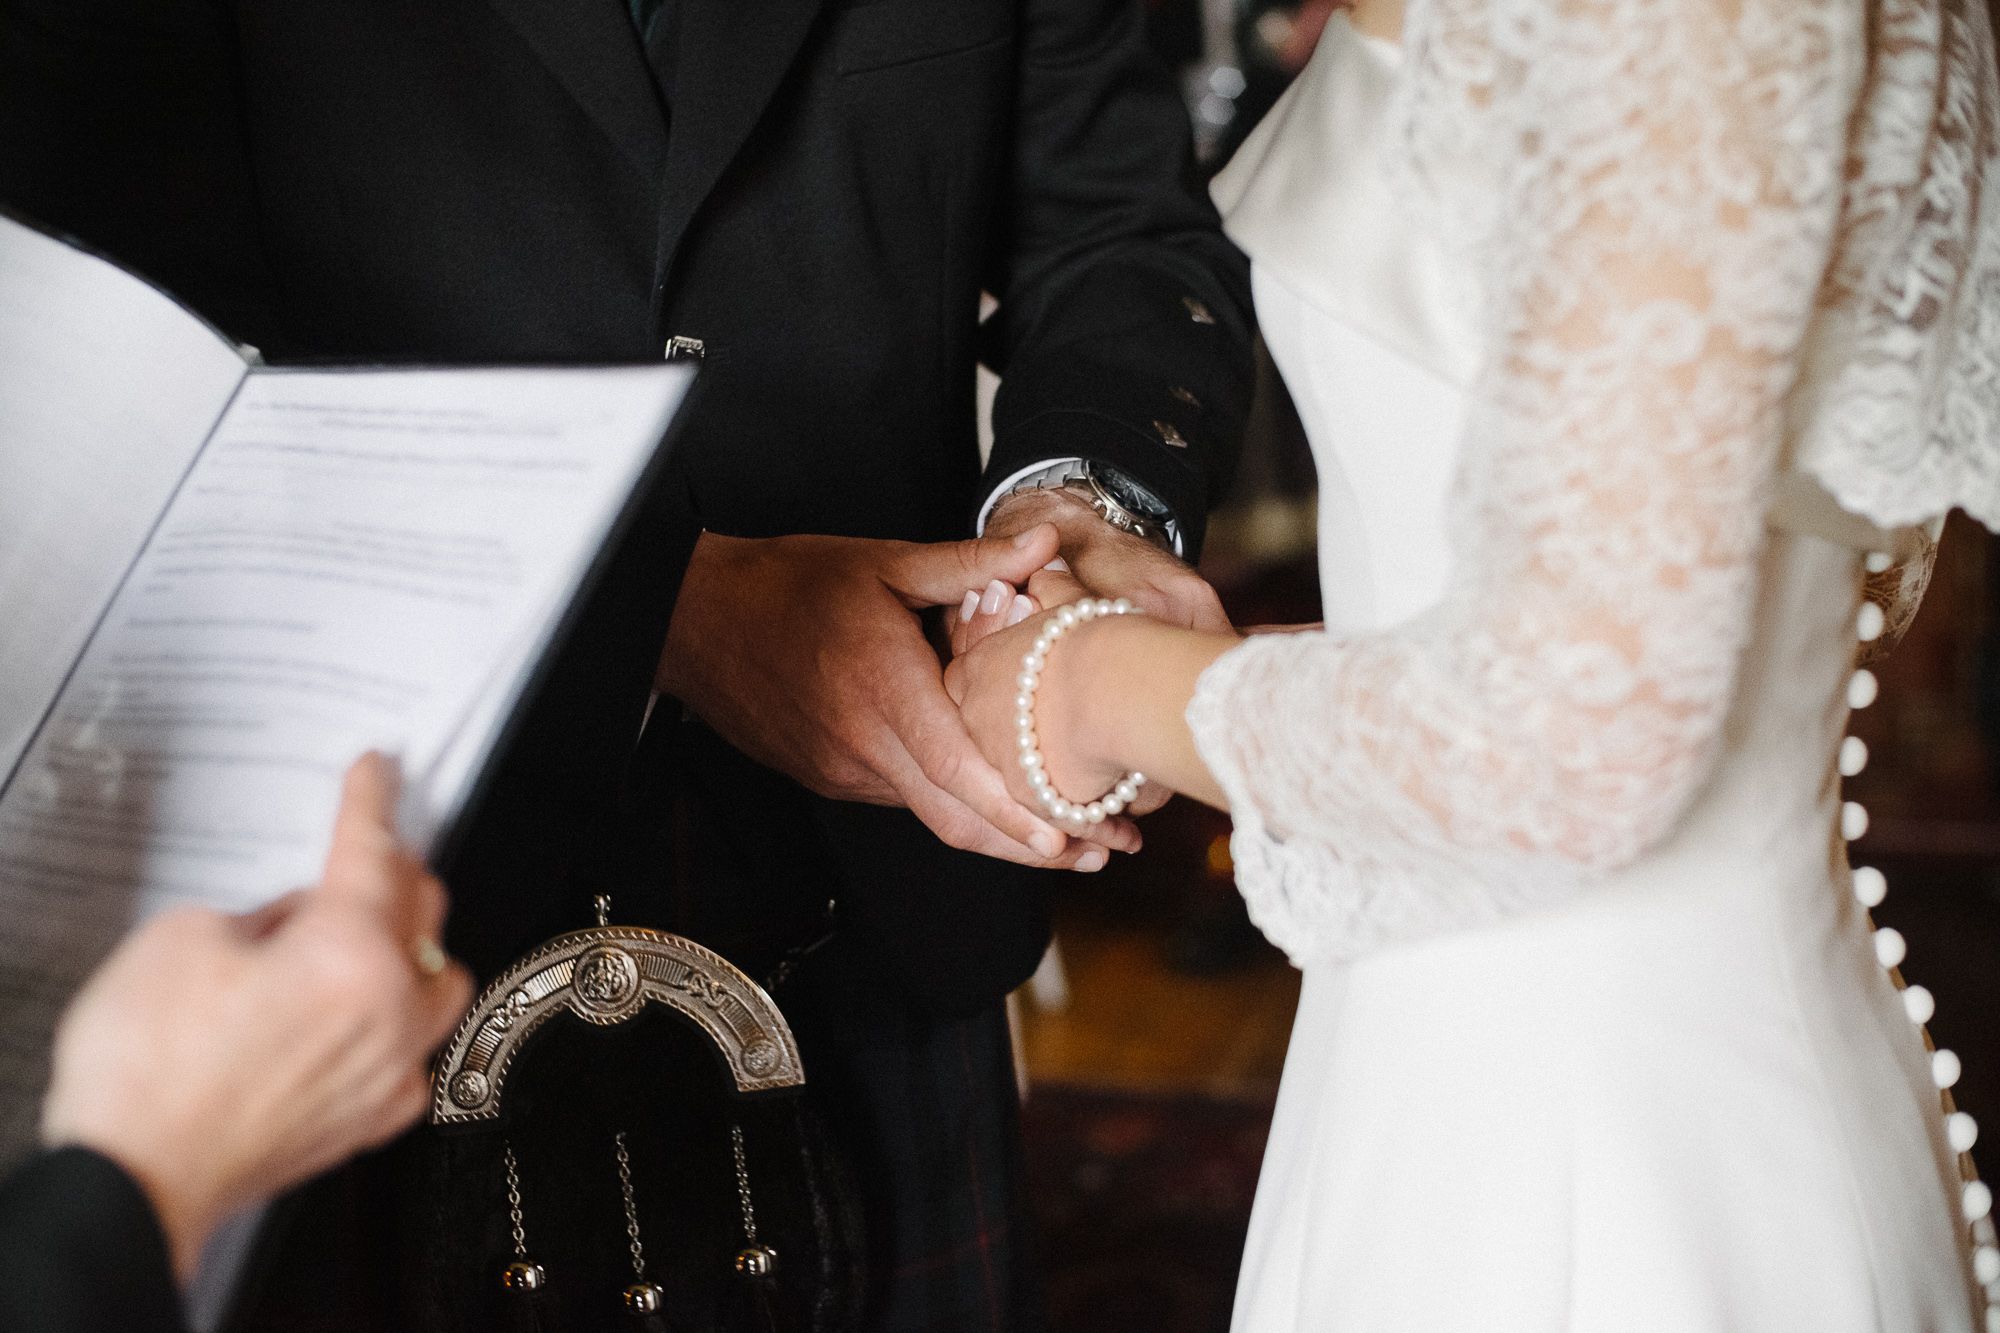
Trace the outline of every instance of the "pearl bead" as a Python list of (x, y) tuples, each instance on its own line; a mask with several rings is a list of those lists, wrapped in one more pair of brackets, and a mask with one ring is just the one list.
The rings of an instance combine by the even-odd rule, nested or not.
[(1886, 897), (1887, 889), (1886, 876), (1877, 868), (1871, 866), (1857, 867), (1853, 872), (1853, 893), (1858, 902), (1871, 909), (1880, 906)]
[(1034, 698), (1053, 643), (1070, 627), (1103, 616), (1128, 614), (1133, 608), (1128, 600), (1086, 599), (1058, 608), (1044, 623), (1031, 651), (1023, 656), (1016, 697), (1019, 761), (1031, 788), (1051, 820), (1080, 830), (1126, 809), (1136, 797), (1144, 776), (1134, 773), (1121, 780), (1111, 793), (1087, 803), (1070, 801), (1059, 794), (1048, 776), (1034, 721)]
[(1867, 708), (1875, 701), (1879, 693), (1879, 681), (1871, 671), (1863, 669), (1857, 671), (1851, 676), (1848, 687), (1847, 696), (1850, 708), (1858, 710)]
[(1885, 927), (1876, 931), (1874, 937), (1874, 950), (1879, 963), (1883, 968), (1893, 968), (1899, 966), (1906, 956), (1907, 948), (1906, 942), (1901, 933), (1892, 928)]
[(1984, 1323), (1985, 1333), (2000, 1333), (2000, 1304), (1987, 1306)]
[(1868, 816), (1865, 808), (1856, 802), (1849, 801), (1842, 804), (1840, 825), (1843, 838), (1849, 841), (1854, 841), (1864, 837), (1869, 826)]
[(1881, 607), (1872, 601), (1862, 603), (1857, 613), (1856, 629), (1859, 640), (1864, 643), (1877, 641), (1886, 629), (1886, 617)]
[(1852, 778), (1865, 770), (1869, 755), (1867, 744), (1858, 737), (1850, 736), (1843, 740), (1839, 753), (1838, 765), (1841, 776)]
[(1893, 556), (1886, 552), (1874, 552), (1867, 555), (1864, 562), (1867, 572), (1874, 574), (1886, 572), (1894, 563)]
[(1954, 1151), (1961, 1153), (1969, 1152), (1976, 1143), (1978, 1136), (1977, 1122), (1970, 1114), (1962, 1111), (1955, 1111), (1946, 1118), (1947, 1139)]
[(1902, 994), (1902, 1001), (1907, 1015), (1912, 1022), (1919, 1025), (1928, 1023), (1935, 1013), (1935, 998), (1924, 986), (1912, 985), (1905, 988)]
[(1993, 1203), (1992, 1191), (1983, 1181), (1973, 1180), (1964, 1185), (1962, 1197), (1965, 1219), (1970, 1222), (1977, 1222), (1991, 1214)]
[(1138, 770), (1134, 770), (1128, 775), (1128, 779), (1135, 789), (1143, 787), (1147, 780), (1145, 775)]
[(1933, 1081), (1939, 1089), (1949, 1089), (1957, 1083), (1962, 1072), (1961, 1062), (1954, 1052), (1948, 1049), (1940, 1049), (1933, 1052), (1931, 1060)]
[(1976, 1279), (1983, 1287), (2000, 1281), (2000, 1249), (1992, 1246), (1982, 1246), (1976, 1250), (1973, 1257), (1974, 1271)]

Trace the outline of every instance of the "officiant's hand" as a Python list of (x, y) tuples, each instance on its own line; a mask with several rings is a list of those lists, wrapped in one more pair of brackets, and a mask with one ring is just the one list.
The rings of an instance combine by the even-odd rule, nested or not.
[(968, 586), (1023, 583), (1057, 554), (1057, 531), (1031, 525), (1008, 536), (932, 545), (808, 535), (749, 540), (703, 533), (682, 583), (658, 677), (659, 690), (680, 700), (738, 749), (826, 797), (909, 808), (948, 845), (1022, 863), (1093, 870), (1105, 865), (1109, 849), (1136, 850), (1137, 830), (1122, 820), (1094, 829), (1095, 842), (1072, 839), (1014, 801), (1001, 775), (975, 747), (943, 686), (940, 658), (923, 631), (920, 610), (957, 604)]
[(447, 908), (444, 890), (392, 831), (397, 780), (389, 762), (371, 755), (350, 771), (322, 884), (246, 917), (187, 908), (155, 918), (121, 944), (76, 998), (59, 1026), (43, 1113), (42, 1138), (47, 1147), (83, 1146), (114, 1160), (140, 1184), (157, 1212), (179, 1274), (188, 1276), (212, 1228), (231, 1216), (403, 1131), (421, 1115), (429, 1100), (428, 1057), (458, 1022), (471, 998), (469, 975), (444, 957), (435, 940)]

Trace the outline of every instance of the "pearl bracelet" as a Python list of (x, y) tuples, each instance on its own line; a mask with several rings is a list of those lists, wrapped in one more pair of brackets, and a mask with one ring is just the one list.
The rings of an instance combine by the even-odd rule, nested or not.
[(1020, 692), (1016, 697), (1019, 761), (1031, 788), (1050, 819), (1078, 827), (1102, 823), (1106, 817), (1119, 814), (1136, 799), (1146, 780), (1137, 770), (1126, 774), (1103, 797), (1086, 803), (1069, 801), (1056, 791), (1046, 771), (1045, 757), (1039, 749), (1033, 714), (1034, 697), (1049, 653), (1056, 641), (1072, 628), (1097, 618), (1133, 614), (1137, 608), (1126, 598), (1114, 600), (1087, 599), (1057, 608), (1024, 658), (1017, 682)]

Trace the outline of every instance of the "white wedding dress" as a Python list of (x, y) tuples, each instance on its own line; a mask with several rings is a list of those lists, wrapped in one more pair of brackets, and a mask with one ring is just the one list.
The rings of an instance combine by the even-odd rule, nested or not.
[(1864, 572), (1923, 545), (1922, 525), (1957, 504), (1991, 525), (2000, 517), (2000, 203), (1993, 76), (1982, 0), (1411, 0), (1403, 46), (1363, 37), (1336, 16), (1312, 64), (1214, 186), (1230, 230), (1252, 257), (1258, 315), (1320, 462), (1325, 632), (1253, 637), (1204, 674), (1188, 717), (1231, 801), (1239, 882), (1257, 921), (1304, 971), (1303, 991), (1239, 1283), (1238, 1331), (1945, 1333), (1991, 1328), (1981, 1285), (2000, 1277), (1987, 1193), (1962, 1152), (1976, 1128), (1948, 1105), (1954, 1060), (1926, 1050), (1927, 994), (1899, 991), (1900, 938), (1869, 923), (1880, 877), (1849, 870), (1843, 842), (1865, 818), (1838, 790), (1862, 757), (1843, 725), (1875, 688), (1853, 661), (1884, 618), (1862, 595)]

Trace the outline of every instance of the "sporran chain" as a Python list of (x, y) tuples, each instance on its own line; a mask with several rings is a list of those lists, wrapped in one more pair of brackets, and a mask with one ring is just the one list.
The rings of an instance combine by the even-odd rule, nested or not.
[(645, 1281), (645, 1264), (626, 1134), (622, 1130), (615, 1137), (616, 1154), (629, 1248), (634, 1274), (639, 1281)]

